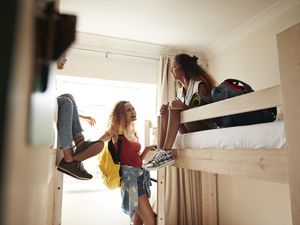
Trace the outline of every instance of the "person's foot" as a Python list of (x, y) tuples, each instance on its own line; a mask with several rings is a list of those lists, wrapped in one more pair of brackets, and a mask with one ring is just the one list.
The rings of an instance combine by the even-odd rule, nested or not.
[(149, 164), (152, 163), (155, 158), (159, 153), (159, 152), (163, 150), (157, 148), (155, 151), (155, 152), (152, 156), (151, 158), (144, 162), (143, 167), (144, 167)]
[(154, 156), (146, 163), (145, 163), (143, 167), (147, 170), (156, 170), (172, 164), (175, 162), (175, 159), (172, 154), (171, 150), (160, 150), (158, 149)]
[(75, 149), (74, 156), (75, 156), (85, 151), (91, 146), (101, 141), (94, 141), (86, 140), (88, 141), (83, 141), (80, 145), (80, 146)]
[(73, 177), (77, 179), (84, 180), (88, 180), (92, 178), (93, 176), (86, 171), (82, 163), (82, 162), (75, 161), (71, 162), (66, 162), (63, 157), (58, 166), (57, 170)]

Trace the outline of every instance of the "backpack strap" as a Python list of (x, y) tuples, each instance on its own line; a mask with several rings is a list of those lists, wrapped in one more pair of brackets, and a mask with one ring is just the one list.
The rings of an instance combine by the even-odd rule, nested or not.
[(123, 137), (123, 131), (121, 127), (120, 126), (119, 131), (117, 142), (117, 151), (115, 151), (115, 149), (112, 139), (109, 140), (108, 145), (108, 149), (110, 153), (115, 164), (120, 164), (120, 159), (121, 149)]

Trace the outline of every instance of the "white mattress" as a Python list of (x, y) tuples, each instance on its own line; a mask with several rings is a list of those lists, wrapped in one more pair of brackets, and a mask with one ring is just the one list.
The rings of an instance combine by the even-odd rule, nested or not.
[(174, 143), (173, 149), (182, 149), (186, 148), (195, 149), (203, 148), (210, 149), (208, 148), (217, 149), (256, 149), (260, 148), (269, 149), (279, 149), (284, 148), (286, 139), (285, 140), (284, 121), (279, 121), (277, 122), (265, 123), (253, 125), (245, 126), (233, 127), (201, 131), (191, 133), (183, 134), (178, 134)]

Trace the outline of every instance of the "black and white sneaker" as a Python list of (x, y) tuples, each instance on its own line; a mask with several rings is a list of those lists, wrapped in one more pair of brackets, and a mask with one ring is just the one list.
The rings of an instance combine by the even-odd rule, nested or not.
[(69, 163), (64, 160), (64, 157), (60, 162), (58, 166), (57, 170), (73, 177), (77, 179), (83, 180), (87, 180), (92, 179), (93, 176), (86, 171), (82, 163), (83, 162), (74, 161)]
[(149, 164), (152, 163), (155, 158), (156, 154), (157, 156), (160, 150), (161, 151), (160, 149), (156, 149), (155, 152), (155, 154), (143, 164), (143, 168), (144, 167)]
[(175, 162), (175, 159), (172, 154), (171, 150), (157, 150), (156, 154), (146, 163), (145, 163), (143, 167), (147, 170), (156, 170), (172, 164)]

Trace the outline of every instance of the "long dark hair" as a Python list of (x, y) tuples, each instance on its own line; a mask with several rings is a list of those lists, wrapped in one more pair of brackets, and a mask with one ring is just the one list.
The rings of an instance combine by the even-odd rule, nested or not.
[(216, 82), (213, 77), (202, 68), (198, 63), (198, 57), (194, 56), (190, 56), (186, 54), (179, 54), (175, 56), (175, 61), (179, 64), (181, 68), (184, 72), (188, 79), (199, 80), (203, 81), (206, 85), (208, 89), (209, 93), (216, 86)]

